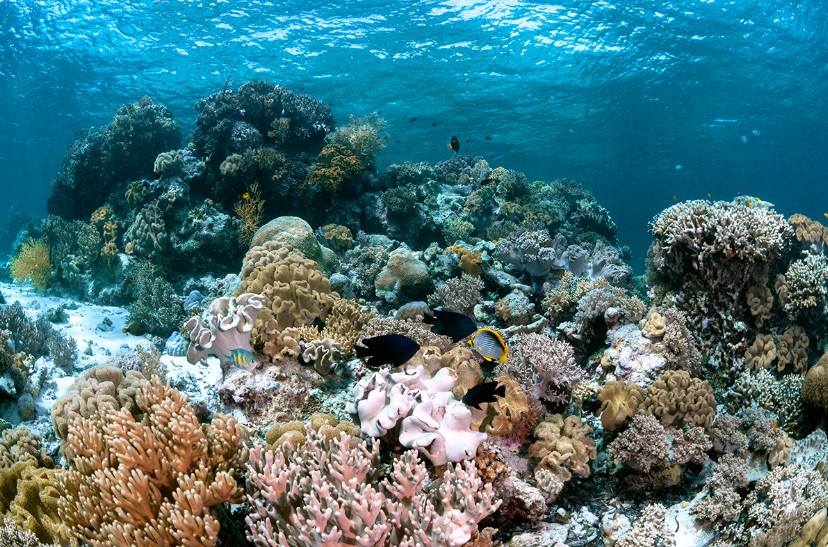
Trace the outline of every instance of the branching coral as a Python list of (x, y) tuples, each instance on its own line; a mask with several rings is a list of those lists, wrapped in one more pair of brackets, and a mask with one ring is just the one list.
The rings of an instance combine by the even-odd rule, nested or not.
[(167, 545), (216, 545), (219, 522), (212, 512), (212, 507), (225, 501), (240, 502), (243, 494), (236, 484), (236, 476), (246, 459), (245, 431), (231, 415), (215, 414), (210, 425), (201, 426), (184, 395), (155, 379), (136, 393), (136, 404), (144, 415), (139, 422), (125, 409), (103, 413), (91, 418), (80, 418), (70, 423), (68, 441), (72, 448), (72, 456), (67, 458), (71, 467), (59, 474), (57, 483), (64, 496), (58, 502), (58, 512), (77, 538), (92, 546), (116, 546), (131, 547)]
[(285, 443), (266, 453), (260, 446), (253, 449), (248, 467), (249, 539), (257, 545), (266, 546), (277, 544), (293, 547), (343, 544), (414, 547), (460, 546), (477, 536), (477, 523), (500, 507), (500, 501), (495, 500), (491, 484), (483, 485), (473, 462), (448, 467), (441, 480), (428, 486), (428, 470), (414, 451), (408, 451), (395, 459), (388, 474), (383, 476), (379, 462), (379, 442), (375, 440), (368, 444), (344, 433), (329, 439), (307, 427), (307, 442), (297, 447)]
[(242, 245), (250, 245), (254, 235), (260, 227), (263, 215), (265, 201), (261, 196), (261, 192), (257, 181), (250, 186), (248, 191), (244, 193), (242, 199), (235, 204), (233, 210), (241, 221), (241, 225), (239, 235), (239, 240)]
[(377, 155), (383, 150), (389, 137), (384, 131), (385, 122), (376, 114), (362, 117), (350, 117), (348, 125), (338, 128), (327, 137), (330, 144), (344, 147), (353, 152), (362, 164), (372, 169)]
[(585, 378), (586, 373), (575, 364), (573, 347), (566, 342), (548, 337), (541, 334), (529, 333), (516, 337), (508, 362), (504, 369), (507, 373), (512, 373), (521, 383), (524, 389), (535, 396), (553, 403), (562, 403), (568, 401), (573, 386)]
[(483, 281), (478, 277), (464, 273), (459, 277), (452, 278), (438, 285), (436, 291), (428, 296), (428, 302), (430, 306), (459, 312), (469, 316), (473, 316), (474, 307), (482, 298), (481, 292), (484, 287)]
[[(813, 312), (824, 315), (826, 306), (826, 297), (828, 293), (828, 257), (821, 254), (808, 254), (803, 258), (792, 262), (782, 278), (777, 280), (777, 293), (784, 286), (784, 307), (790, 317), (798, 317)], [(779, 300), (783, 300), (781, 293)]]

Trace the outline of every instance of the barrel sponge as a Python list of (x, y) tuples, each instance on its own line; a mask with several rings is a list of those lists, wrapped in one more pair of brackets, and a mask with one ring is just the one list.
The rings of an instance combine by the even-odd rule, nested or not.
[(652, 415), (659, 419), (662, 425), (680, 428), (686, 425), (704, 427), (707, 431), (711, 427), (717, 405), (712, 389), (707, 381), (696, 378), (691, 378), (689, 373), (685, 371), (666, 371), (659, 375), (647, 391), (647, 396), (639, 408), (639, 414)]
[(644, 390), (633, 382), (611, 381), (605, 384), (598, 395), (598, 400), (602, 403), (599, 412), (603, 428), (608, 431), (614, 431), (629, 418), (634, 415), (638, 407), (644, 399)]
[(257, 325), (266, 323), (270, 318), (274, 318), (280, 329), (310, 324), (317, 318), (325, 319), (340, 295), (332, 291), (329, 279), (317, 269), (317, 264), (291, 247), (267, 241), (264, 245), (251, 247), (244, 258), (241, 276), (242, 281), (237, 294), (249, 292), (264, 295), (266, 304), (258, 316)]
[(826, 352), (812, 368), (808, 370), (802, 385), (801, 395), (803, 400), (810, 405), (828, 408), (828, 352)]
[(77, 417), (92, 418), (103, 414), (106, 409), (117, 410), (125, 407), (135, 418), (139, 417), (141, 412), (135, 401), (137, 390), (148, 382), (139, 371), (124, 371), (120, 368), (109, 366), (99, 366), (88, 370), (71, 385), (66, 395), (54, 403), (51, 413), (54, 431), (62, 441), (61, 449), (65, 457), (69, 458), (72, 454), (67, 454), (66, 449), (72, 450), (66, 442), (70, 422)]

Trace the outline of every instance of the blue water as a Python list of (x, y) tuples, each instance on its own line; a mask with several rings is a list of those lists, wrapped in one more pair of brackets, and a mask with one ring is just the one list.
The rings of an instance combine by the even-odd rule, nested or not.
[(407, 160), (435, 162), (448, 157), (447, 143), (451, 135), (459, 136), (464, 150), (525, 173), (532, 179), (572, 178), (592, 189), (619, 226), (620, 241), (631, 246), (639, 271), (650, 239), (645, 222), (676, 199), (704, 198), (729, 199), (736, 193), (759, 195), (785, 214), (800, 212), (820, 220), (828, 207), (828, 8), (823, 0), (687, 0), (679, 2), (570, 0), (560, 5), (522, 1), (327, 2), (181, 1), (0, 1), (0, 215), (16, 200), (35, 215), (45, 214), (45, 202), (60, 159), (77, 130), (107, 123), (120, 105), (147, 95), (171, 108), (187, 135), (193, 126), (195, 101), (230, 84), (235, 88), (251, 78), (269, 80), (312, 95), (332, 105), (340, 124), (350, 115), (381, 111), (391, 138), (378, 167)]

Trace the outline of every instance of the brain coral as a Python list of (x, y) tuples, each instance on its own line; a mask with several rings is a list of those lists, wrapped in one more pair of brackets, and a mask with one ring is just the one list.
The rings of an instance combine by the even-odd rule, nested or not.
[(707, 381), (696, 378), (691, 378), (687, 371), (666, 371), (661, 374), (648, 389), (646, 398), (639, 408), (639, 414), (652, 415), (659, 419), (662, 425), (680, 428), (685, 425), (704, 427), (706, 430), (710, 428), (716, 411), (716, 402), (712, 389)]
[(280, 329), (310, 324), (317, 318), (325, 319), (339, 295), (331, 290), (330, 280), (316, 268), (316, 262), (306, 258), (299, 252), (290, 247), (267, 241), (264, 245), (252, 247), (245, 256), (241, 274), (242, 282), (237, 294), (249, 292), (260, 294), (266, 298), (264, 308), (260, 313), (257, 323), (265, 324), (271, 317), (275, 319)]

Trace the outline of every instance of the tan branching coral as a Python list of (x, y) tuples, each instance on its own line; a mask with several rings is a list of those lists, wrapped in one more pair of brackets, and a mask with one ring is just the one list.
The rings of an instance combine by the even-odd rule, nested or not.
[(70, 423), (78, 417), (93, 419), (109, 410), (125, 409), (138, 419), (142, 413), (135, 400), (138, 389), (147, 383), (140, 371), (125, 371), (118, 367), (108, 366), (99, 366), (86, 371), (71, 385), (65, 396), (55, 402), (51, 411), (53, 429), (62, 441), (61, 449), (65, 457), (69, 459), (73, 455), (71, 445), (67, 441)]
[(697, 378), (691, 378), (687, 371), (666, 371), (661, 374), (648, 389), (646, 398), (639, 408), (639, 414), (652, 415), (659, 419), (662, 425), (680, 428), (686, 425), (702, 427), (707, 431), (711, 427), (716, 411), (716, 402), (712, 389), (707, 381)]
[(611, 381), (605, 384), (598, 395), (598, 400), (602, 403), (600, 408), (596, 413), (600, 414), (602, 425), (606, 431), (614, 431), (628, 419), (634, 415), (639, 405), (644, 399), (645, 393), (643, 389), (633, 382)]
[(326, 144), (318, 155), (315, 162), (307, 174), (306, 183), (312, 186), (320, 186), (328, 192), (335, 192), (340, 190), (346, 182), (348, 182), (364, 171), (365, 166), (349, 147), (336, 144)]
[(263, 295), (266, 299), (264, 308), (257, 319), (257, 327), (266, 323), (271, 318), (275, 319), (280, 329), (310, 324), (317, 318), (325, 319), (338, 297), (337, 293), (331, 291), (330, 281), (317, 267), (317, 262), (306, 258), (299, 252), (288, 246), (272, 242), (266, 242), (262, 245), (252, 247), (245, 256), (240, 277), (242, 281), (237, 294), (250, 292)]
[(747, 366), (754, 370), (758, 370), (764, 368), (769, 368), (776, 359), (777, 355), (776, 346), (772, 335), (768, 335), (758, 334), (752, 345), (746, 350), (745, 357)]
[[(812, 310), (822, 311), (825, 307), (828, 294), (828, 257), (821, 254), (807, 254), (805, 257), (792, 262), (782, 278), (786, 293), (784, 300), (784, 308), (792, 318)], [(783, 301), (779, 278), (777, 278), (777, 292)]]
[(536, 479), (541, 470), (549, 472), (555, 480), (550, 482), (550, 477), (542, 473), (539, 482), (546, 486), (545, 492), (549, 498), (555, 499), (563, 487), (564, 483), (570, 479), (573, 473), (582, 477), (588, 477), (590, 473), (589, 462), (597, 457), (594, 441), (588, 436), (592, 429), (575, 416), (568, 416), (565, 420), (561, 414), (550, 415), (534, 429), (534, 435), (537, 440), (529, 446), (529, 456), (540, 459), (535, 468)]
[(219, 522), (210, 508), (223, 502), (241, 502), (243, 493), (236, 483), (236, 476), (246, 459), (245, 431), (232, 416), (216, 413), (209, 425), (200, 425), (194, 411), (183, 394), (156, 379), (137, 390), (136, 403), (145, 415), (139, 422), (125, 409), (103, 412), (97, 419), (77, 418), (70, 424), (68, 440), (73, 449), (69, 468), (58, 475), (57, 484), (63, 495), (58, 504), (58, 512), (76, 537), (92, 547), (150, 547), (180, 545), (216, 546)]
[(781, 372), (791, 363), (795, 371), (804, 373), (808, 367), (808, 359), (807, 350), (809, 346), (809, 339), (804, 329), (800, 326), (794, 325), (786, 330), (778, 339), (777, 358), (777, 370)]
[(771, 291), (767, 286), (761, 285), (756, 285), (749, 288), (746, 293), (747, 304), (754, 318), (756, 327), (761, 328), (766, 320), (770, 320), (774, 299)]

